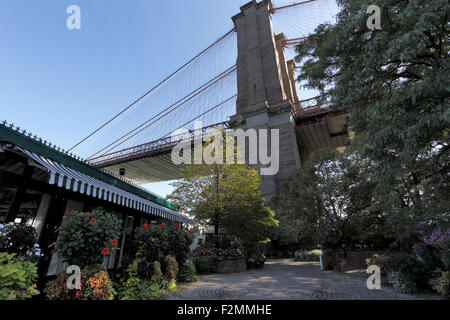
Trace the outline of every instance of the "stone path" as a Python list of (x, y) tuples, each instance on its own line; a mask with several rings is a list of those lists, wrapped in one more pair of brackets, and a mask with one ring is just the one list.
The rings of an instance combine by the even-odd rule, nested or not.
[(398, 293), (390, 287), (382, 286), (382, 290), (369, 290), (365, 284), (369, 274), (363, 276), (332, 271), (322, 271), (318, 262), (298, 262), (288, 259), (266, 261), (264, 268), (231, 274), (216, 274), (200, 276), (199, 282), (180, 285), (180, 289), (172, 293), (167, 299), (178, 300), (178, 299), (187, 300), (279, 300), (351, 300), (355, 299), (372, 300), (384, 300), (439, 299), (439, 296), (429, 295), (410, 295)]

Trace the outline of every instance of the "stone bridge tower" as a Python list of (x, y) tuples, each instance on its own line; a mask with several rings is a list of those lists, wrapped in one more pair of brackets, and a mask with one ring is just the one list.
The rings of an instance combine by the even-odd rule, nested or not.
[(298, 103), (294, 74), (295, 63), (291, 61), (286, 62), (283, 45), (284, 34), (274, 35), (271, 11), (273, 7), (270, 0), (264, 0), (260, 2), (254, 0), (241, 7), (241, 12), (232, 18), (236, 28), (238, 49), (237, 68), (237, 85), (238, 89), (237, 106), (237, 114), (231, 117), (230, 124), (233, 129), (241, 128), (245, 130), (249, 128), (262, 129), (279, 129), (279, 170), (277, 174), (272, 176), (267, 175), (261, 176), (262, 182), (262, 193), (268, 198), (276, 194), (285, 180), (295, 173), (297, 169), (301, 166), (299, 150), (296, 137), (294, 120), (291, 114), (292, 103)]

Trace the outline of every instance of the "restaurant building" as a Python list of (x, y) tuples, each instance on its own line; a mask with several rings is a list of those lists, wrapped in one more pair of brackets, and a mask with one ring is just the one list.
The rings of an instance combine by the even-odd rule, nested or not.
[(9, 125), (5, 122), (0, 124), (0, 224), (11, 222), (31, 224), (36, 230), (39, 245), (44, 256), (41, 263), (42, 274), (48, 276), (57, 274), (66, 267), (60, 257), (53, 251), (52, 244), (58, 236), (58, 229), (64, 217), (70, 210), (87, 211), (102, 209), (118, 216), (123, 222), (122, 238), (119, 242), (121, 250), (113, 253), (102, 263), (110, 269), (121, 265), (123, 256), (131, 242), (134, 229), (145, 223), (178, 223), (185, 227), (192, 226), (193, 221), (178, 212), (177, 206), (113, 173), (97, 168), (82, 160), (19, 128)]

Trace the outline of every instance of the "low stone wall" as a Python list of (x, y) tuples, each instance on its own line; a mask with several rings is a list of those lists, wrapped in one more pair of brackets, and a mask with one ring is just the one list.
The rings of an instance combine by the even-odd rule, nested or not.
[(216, 272), (219, 273), (232, 273), (245, 271), (247, 268), (246, 262), (243, 258), (238, 260), (227, 260), (221, 261), (217, 263)]

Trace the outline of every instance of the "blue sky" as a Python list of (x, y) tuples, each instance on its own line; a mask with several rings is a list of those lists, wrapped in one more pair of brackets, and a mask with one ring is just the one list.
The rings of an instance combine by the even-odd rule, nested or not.
[[(0, 119), (16, 124), (66, 149), (104, 122), (186, 61), (215, 40), (233, 26), (231, 18), (247, 0), (126, 0), (11, 0), (0, 2), (0, 109)], [(81, 30), (69, 30), (66, 26), (66, 8), (73, 3), (81, 8)], [(164, 196), (171, 190), (167, 182), (149, 186), (150, 190)], [(292, 3), (282, 0), (279, 4)]]

